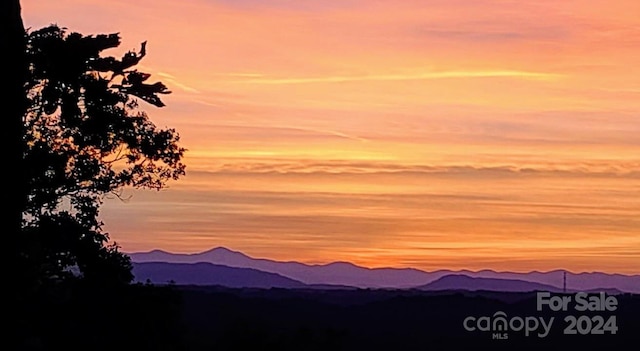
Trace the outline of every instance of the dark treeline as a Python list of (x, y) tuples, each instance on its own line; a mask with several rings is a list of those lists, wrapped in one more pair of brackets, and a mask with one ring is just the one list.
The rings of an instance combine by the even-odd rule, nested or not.
[(56, 284), (46, 289), (40, 289), (20, 306), (19, 320), (10, 322), (15, 328), (14, 333), (9, 335), (9, 344), (16, 346), (16, 350), (186, 350), (186, 345), (182, 340), (184, 332), (181, 322), (181, 298), (179, 293), (167, 287), (160, 287), (140, 284), (105, 287), (92, 286), (80, 281)]
[[(536, 296), (530, 293), (482, 293), (358, 290), (243, 290), (192, 287), (180, 289), (183, 298), (182, 321), (185, 331), (183, 342), (189, 350), (461, 350), (465, 349), (484, 350), (555, 350), (565, 347), (574, 350), (633, 350), (640, 340), (640, 295), (617, 295), (619, 306), (616, 312), (578, 312), (570, 310), (565, 312), (536, 311)], [(468, 332), (462, 325), (467, 316), (491, 316), (501, 310), (509, 317), (554, 317), (554, 323), (548, 336), (541, 338), (534, 335), (524, 336), (524, 332), (509, 331), (507, 340), (494, 340), (490, 332)], [(566, 324), (563, 318), (569, 314), (594, 316), (599, 314), (606, 317), (615, 315), (618, 329), (616, 335), (563, 335)]]
[[(299, 290), (277, 289), (233, 289), (217, 287), (200, 287), (133, 285), (100, 290), (81, 285), (50, 290), (22, 313), (22, 317), (31, 320), (29, 329), (22, 329), (21, 339), (28, 341), (20, 350), (80, 349), (103, 350), (125, 349), (140, 350), (265, 350), (293, 351), (314, 350), (557, 350), (564, 347), (574, 350), (634, 350), (640, 340), (640, 295), (625, 294), (617, 296), (619, 307), (615, 312), (536, 312), (536, 296), (530, 293), (462, 292), (433, 292), (390, 290)], [(492, 316), (501, 310), (510, 318), (531, 316), (555, 319), (549, 335), (543, 338), (509, 330), (507, 340), (494, 340), (491, 332), (467, 331), (462, 324), (467, 316)], [(563, 317), (569, 315), (616, 316), (618, 329), (615, 335), (563, 335), (566, 324)]]

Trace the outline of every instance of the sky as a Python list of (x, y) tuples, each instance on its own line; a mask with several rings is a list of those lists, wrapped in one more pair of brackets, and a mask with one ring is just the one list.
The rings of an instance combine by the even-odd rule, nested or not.
[(186, 149), (187, 176), (159, 192), (125, 189), (126, 201), (107, 198), (100, 214), (111, 237), (127, 252), (161, 249), (174, 252), (200, 252), (220, 245), (257, 257), (317, 263), (348, 261), (368, 267), (413, 267), (426, 270), (455, 269), (518, 271), (565, 269), (576, 272), (593, 271), (640, 274), (640, 2), (636, 0), (475, 0), (341, 0), (226, 0), (48, 1), (22, 0), (24, 26), (35, 29), (54, 23), (85, 34), (120, 32), (124, 43), (112, 52), (119, 55), (148, 41), (147, 55), (138, 67), (171, 88), (163, 109), (142, 105), (157, 126), (177, 128)]

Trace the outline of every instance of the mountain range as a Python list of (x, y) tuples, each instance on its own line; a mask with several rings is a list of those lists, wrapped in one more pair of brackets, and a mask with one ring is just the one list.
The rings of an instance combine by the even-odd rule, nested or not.
[(450, 290), (483, 291), (518, 292), (540, 291), (559, 292), (563, 291), (560, 288), (545, 284), (515, 279), (478, 278), (476, 278), (461, 274), (451, 274), (438, 279), (428, 284), (422, 286), (416, 287), (416, 289), (429, 291)]
[[(563, 270), (521, 273), (513, 272), (498, 272), (490, 270), (473, 271), (465, 270), (441, 270), (428, 272), (412, 268), (366, 268), (347, 262), (335, 262), (327, 264), (315, 265), (292, 261), (285, 262), (251, 257), (246, 254), (221, 247), (199, 253), (191, 254), (180, 254), (157, 250), (129, 254), (134, 264), (134, 274), (139, 282), (149, 280), (156, 283), (165, 283), (171, 280), (180, 285), (219, 285), (231, 287), (292, 288), (325, 286), (330, 287), (380, 288), (404, 289), (411, 288), (426, 290), (485, 290), (508, 291), (531, 291), (535, 290), (562, 291), (564, 274)], [(579, 273), (566, 272), (567, 291), (590, 291), (601, 290), (640, 293), (640, 275), (626, 275), (597, 272)]]
[(193, 263), (144, 262), (146, 263), (134, 263), (134, 273), (138, 281), (144, 281), (148, 280), (155, 283), (165, 283), (169, 282), (181, 285), (218, 285), (233, 288), (302, 288), (306, 286), (305, 284), (295, 280), (277, 274), (259, 271), (254, 269), (231, 267), (203, 262)]

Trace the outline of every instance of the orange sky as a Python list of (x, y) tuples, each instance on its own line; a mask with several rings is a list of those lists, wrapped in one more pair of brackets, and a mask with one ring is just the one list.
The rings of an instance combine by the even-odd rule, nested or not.
[(158, 248), (179, 252), (195, 252), (222, 245), (254, 256), (318, 263), (341, 259), (368, 266), (411, 266), (424, 269), (568, 270), (640, 273), (640, 69), (640, 3), (636, 0), (605, 1), (493, 0), (364, 0), (328, 1), (249, 0), (131, 1), (64, 0), (52, 1), (22, 0), (24, 25), (35, 29), (53, 22), (84, 34), (120, 32), (124, 40), (119, 52), (135, 48), (148, 39), (148, 54), (141, 67), (172, 88), (164, 109), (145, 108), (158, 125), (178, 128), (187, 152), (188, 176), (161, 192), (126, 192), (134, 196), (126, 203), (108, 198), (101, 213), (107, 229), (126, 252)]

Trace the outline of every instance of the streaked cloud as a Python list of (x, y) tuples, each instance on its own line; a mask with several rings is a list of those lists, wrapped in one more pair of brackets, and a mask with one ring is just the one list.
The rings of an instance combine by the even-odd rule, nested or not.
[(235, 83), (256, 84), (275, 84), (273, 85), (285, 84), (332, 83), (378, 81), (395, 81), (418, 80), (449, 79), (482, 78), (508, 78), (523, 79), (546, 80), (555, 79), (561, 76), (557, 74), (519, 71), (448, 71), (446, 72), (427, 72), (410, 75), (395, 75), (391, 74), (387, 75), (351, 76), (334, 76), (312, 77), (280, 78), (272, 78), (264, 77), (253, 79), (241, 80), (235, 81)]
[(206, 173), (290, 173), (296, 174), (313, 173), (346, 174), (404, 173), (409, 174), (415, 173), (440, 174), (468, 174), (491, 173), (497, 174), (501, 173), (510, 174), (537, 174), (551, 176), (563, 176), (580, 175), (594, 177), (615, 177), (636, 178), (640, 177), (640, 162), (618, 163), (603, 162), (597, 163), (582, 163), (578, 162), (572, 165), (564, 163), (533, 163), (527, 166), (517, 166), (504, 164), (476, 166), (466, 165), (419, 165), (413, 164), (403, 165), (395, 163), (339, 161), (317, 162), (274, 160), (268, 163), (262, 162), (242, 162), (236, 158), (232, 160), (220, 160), (217, 166), (208, 166), (206, 171), (194, 171)]
[[(630, 262), (623, 266), (618, 263), (638, 253), (640, 222), (637, 217), (640, 189), (634, 187), (639, 178), (610, 175), (595, 176), (578, 173), (510, 172), (467, 169), (463, 171), (411, 173), (267, 173), (255, 169), (242, 173), (192, 173), (186, 181), (160, 193), (136, 192), (127, 207), (108, 201), (105, 220), (110, 231), (130, 233), (131, 247), (143, 248), (146, 241), (163, 242), (179, 251), (192, 252), (213, 242), (238, 248), (253, 255), (324, 263), (327, 259), (348, 260), (371, 266), (410, 264), (427, 269), (452, 268), (483, 269), (496, 255), (512, 270), (528, 270), (533, 261), (539, 270), (558, 268), (558, 253), (574, 258), (569, 265), (582, 269), (598, 266), (629, 273), (636, 271), (638, 267)], [(145, 221), (134, 225), (116, 220), (132, 209)], [(157, 228), (148, 233), (144, 228)], [(590, 257), (588, 262), (577, 257)], [(282, 250), (283, 245), (294, 250)]]
[(167, 84), (173, 87), (177, 87), (185, 92), (198, 94), (200, 92), (196, 89), (179, 82), (176, 77), (170, 74), (163, 72), (158, 72), (158, 75), (163, 78), (163, 79), (166, 83)]

